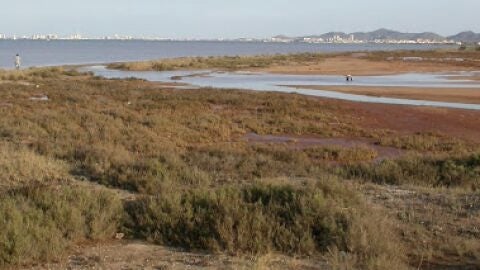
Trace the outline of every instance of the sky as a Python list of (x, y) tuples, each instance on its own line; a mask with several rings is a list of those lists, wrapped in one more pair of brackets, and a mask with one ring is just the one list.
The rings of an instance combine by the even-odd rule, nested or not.
[(415, 32), (432, 31), (444, 35), (451, 35), (466, 30), (480, 31), (480, 24), (479, 20), (480, 0), (337, 0), (331, 1), (323, 0), (73, 0), (1, 0), (0, 17), (0, 33), (11, 35), (29, 35), (37, 33), (56, 33), (62, 35), (77, 33), (87, 36), (101, 37), (114, 34), (139, 36), (152, 36), (176, 38), (210, 38), (269, 37), (280, 34), (296, 36), (319, 34), (331, 31), (339, 31), (350, 32), (375, 30), (379, 28), (386, 28), (406, 32)]

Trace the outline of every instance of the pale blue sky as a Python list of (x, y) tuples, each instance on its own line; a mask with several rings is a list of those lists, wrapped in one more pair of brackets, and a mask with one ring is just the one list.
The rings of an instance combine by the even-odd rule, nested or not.
[(26, 35), (37, 33), (57, 33), (62, 35), (77, 32), (87, 35), (96, 36), (111, 35), (116, 33), (139, 36), (146, 35), (181, 38), (204, 38), (265, 37), (279, 34), (294, 35), (316, 34), (331, 31), (369, 31), (382, 27), (408, 32), (433, 31), (446, 35), (454, 34), (460, 31), (469, 30), (480, 32), (479, 12), (480, 8), (480, 0), (336, 0), (332, 1), (308, 0), (123, 0), (2, 0), (0, 11), (0, 33)]

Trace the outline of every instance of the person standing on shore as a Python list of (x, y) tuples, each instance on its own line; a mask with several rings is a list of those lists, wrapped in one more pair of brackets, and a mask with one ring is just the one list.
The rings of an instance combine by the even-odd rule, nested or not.
[(18, 71), (21, 67), (21, 59), (19, 55), (20, 54), (16, 54), (15, 59), (15, 67)]

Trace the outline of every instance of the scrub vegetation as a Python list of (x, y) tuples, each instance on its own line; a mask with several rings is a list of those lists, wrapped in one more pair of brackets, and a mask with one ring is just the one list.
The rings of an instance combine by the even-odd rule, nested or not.
[[(382, 51), (351, 53), (304, 53), (281, 55), (237, 56), (193, 57), (166, 59), (152, 61), (113, 63), (106, 67), (113, 69), (136, 71), (161, 71), (184, 70), (221, 70), (225, 71), (246, 70), (262, 70), (284, 73), (306, 73), (310, 74), (314, 67), (323, 63), (328, 59), (347, 57), (354, 59), (363, 59), (368, 60), (372, 63), (415, 63), (417, 66), (421, 64), (435, 64), (446, 67), (450, 67), (449, 71), (456, 71), (463, 68), (479, 68), (480, 55), (479, 51), (471, 50), (438, 49), (429, 51), (411, 50), (387, 51)], [(326, 64), (323, 71), (329, 73), (336, 68)], [(381, 73), (381, 69), (370, 71), (373, 74)], [(275, 69), (269, 70), (273, 67), (284, 67), (287, 69)], [(358, 69), (353, 63), (353, 70)], [(390, 69), (396, 69), (393, 65)], [(457, 70), (450, 68), (454, 66)], [(302, 67), (308, 67), (304, 70)], [(343, 63), (335, 63), (340, 65)]]
[(144, 71), (149, 70), (162, 71), (181, 70), (190, 69), (194, 70), (201, 69), (242, 70), (240, 69), (261, 68), (269, 67), (273, 65), (279, 65), (283, 66), (310, 63), (317, 63), (325, 59), (326, 55), (315, 53), (298, 53), (300, 54), (278, 55), (248, 56), (229, 56), (207, 57), (192, 57), (160, 60), (156, 61), (135, 62), (121, 63), (115, 63), (108, 65), (108, 68), (114, 69)]
[[(301, 258), (318, 258), (335, 269), (403, 269), (441, 266), (457, 268), (478, 267), (480, 236), (476, 230), (480, 216), (480, 152), (478, 141), (448, 133), (400, 131), (378, 124), (374, 127), (365, 124), (371, 120), (359, 114), (359, 108), (348, 103), (287, 94), (206, 89), (196, 90), (174, 90), (164, 86), (139, 80), (107, 80), (63, 69), (51, 68), (16, 72), (1, 72), (0, 95), (0, 193), (0, 265), (14, 267), (61, 260), (81, 244), (112, 241), (117, 233), (124, 233), (126, 238), (198, 252), (223, 253), (235, 256), (263, 256), (274, 253)], [(301, 138), (315, 138), (360, 138), (374, 142), (370, 145), (303, 145)], [(232, 70), (247, 65), (264, 65), (264, 58), (251, 57), (228, 63), (212, 58), (205, 67), (228, 65)], [(244, 136), (249, 133), (291, 136), (290, 142), (249, 142)], [(320, 61), (323, 56), (305, 55), (279, 56), (267, 61)], [(383, 157), (379, 145), (391, 149), (395, 155)], [(204, 68), (202, 61), (191, 59), (184, 63)], [(48, 100), (30, 99), (37, 95), (47, 96)], [(177, 69), (175, 63), (165, 69)]]

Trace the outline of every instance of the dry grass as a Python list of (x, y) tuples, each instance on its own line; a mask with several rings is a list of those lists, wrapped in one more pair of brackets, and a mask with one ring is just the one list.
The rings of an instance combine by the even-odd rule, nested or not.
[[(127, 211), (131, 218), (129, 227), (136, 237), (143, 238), (159, 244), (178, 246), (193, 250), (226, 251), (232, 254), (264, 254), (270, 252), (279, 252), (287, 254), (308, 255), (317, 255), (330, 250), (338, 250), (352, 259), (348, 261), (354, 268), (367, 269), (383, 269), (387, 268), (404, 269), (406, 259), (397, 235), (388, 218), (374, 211), (364, 203), (361, 197), (334, 178), (324, 177), (316, 181), (303, 181), (300, 185), (284, 184), (257, 184), (238, 187), (225, 187), (213, 190), (194, 190), (180, 194), (161, 194), (154, 198), (145, 198), (129, 205)], [(259, 260), (259, 266), (265, 265), (265, 261)]]
[[(326, 256), (331, 265), (338, 268), (355, 267), (362, 269), (400, 269), (407, 263), (415, 266), (422, 254), (435, 254), (428, 257), (430, 262), (441, 256), (448, 258), (454, 249), (456, 259), (467, 262), (477, 254), (475, 241), (467, 241), (463, 238), (450, 238), (442, 231), (436, 240), (428, 233), (428, 244), (411, 254), (403, 248), (426, 230), (409, 221), (400, 227), (397, 215), (390, 215), (366, 202), (358, 189), (349, 185), (345, 178), (353, 178), (360, 183), (370, 182), (427, 187), (440, 196), (445, 192), (431, 187), (441, 186), (446, 190), (460, 188), (466, 194), (473, 194), (478, 186), (478, 145), (449, 135), (416, 134), (363, 126), (355, 110), (346, 108), (342, 103), (293, 95), (205, 89), (177, 91), (143, 81), (105, 80), (84, 75), (73, 77), (56, 71), (55, 76), (28, 78), (41, 86), (18, 84), (0, 84), (0, 139), (1, 143), (0, 168), (2, 185), (7, 195), (0, 205), (3, 216), (13, 213), (0, 227), (10, 246), (0, 247), (2, 264), (19, 264), (53, 260), (55, 253), (79, 241), (93, 241), (109, 238), (120, 225), (128, 237), (145, 239), (158, 243), (187, 248), (241, 254), (283, 253), (288, 254)], [(375, 163), (376, 153), (370, 149), (337, 147), (311, 147), (296, 149), (284, 145), (250, 144), (242, 140), (244, 134), (251, 133), (346, 138), (367, 137), (383, 144), (410, 151), (412, 155), (400, 160)], [(42, 187), (28, 193), (29, 186), (66, 184), (77, 177), (134, 192), (133, 200), (121, 207), (118, 196), (80, 190), (75, 187), (61, 187), (60, 192), (52, 187)], [(455, 209), (458, 202), (453, 200), (445, 203), (433, 202), (441, 209)], [(31, 101), (29, 97), (40, 93), (49, 96), (49, 101)], [(259, 260), (258, 267), (270, 266), (269, 257)], [(33, 250), (25, 243), (33, 243), (41, 249)], [(130, 214), (127, 220), (117, 220), (125, 214)], [(416, 216), (409, 211), (404, 211), (404, 216)], [(431, 219), (440, 212), (432, 212)]]
[(298, 53), (300, 54), (280, 55), (248, 56), (236, 56), (232, 57), (228, 56), (216, 57), (204, 57), (168, 59), (153, 61), (140, 62), (118, 63), (108, 65), (108, 68), (115, 69), (142, 71), (151, 70), (160, 71), (173, 70), (194, 69), (198, 70), (203, 69), (240, 70), (240, 69), (263, 68), (275, 65), (283, 66), (310, 63), (317, 63), (321, 61), (325, 58), (325, 54), (307, 53)]
[[(116, 63), (107, 66), (113, 69), (140, 71), (193, 70), (221, 70), (230, 71), (241, 70), (293, 74), (320, 74), (339, 75), (352, 74), (357, 76), (364, 75), (380, 75), (413, 72), (434, 72), (468, 70), (474, 70), (479, 68), (480, 53), (476, 51), (437, 50), (433, 51), (397, 51), (371, 52), (358, 54), (354, 53), (307, 53), (283, 55), (239, 56), (180, 58), (140, 62)], [(409, 61), (408, 58), (422, 58), (422, 61)], [(461, 57), (462, 61), (456, 60)]]
[(395, 226), (401, 231), (402, 238), (407, 247), (406, 253), (410, 256), (412, 265), (424, 269), (435, 269), (445, 267), (453, 269), (474, 269), (478, 268), (480, 245), (477, 225), (480, 220), (480, 198), (476, 192), (467, 192), (461, 189), (439, 189), (411, 187), (407, 188), (370, 186), (366, 185), (368, 196), (375, 204), (385, 208), (386, 212), (397, 221)]
[(1, 142), (0, 147), (0, 190), (5, 190), (27, 186), (36, 186), (49, 185), (67, 182), (70, 178), (68, 165), (61, 161), (55, 160), (52, 158), (42, 156), (30, 150), (23, 147), (18, 148)]
[(44, 261), (50, 261), (61, 258), (73, 244), (88, 240), (103, 240), (112, 238), (120, 224), (120, 220), (122, 216), (120, 201), (109, 193), (101, 192), (89, 192), (79, 189), (73, 189), (66, 187), (58, 188), (28, 188), (2, 195), (0, 202), (0, 214), (2, 218), (0, 222), (0, 266), (31, 264)]
[(46, 68), (31, 68), (20, 70), (0, 70), (0, 81), (14, 82), (19, 81), (30, 81), (50, 79), (58, 79), (68, 77), (86, 76), (88, 74), (80, 73), (73, 69), (69, 69), (58, 67), (48, 67)]

